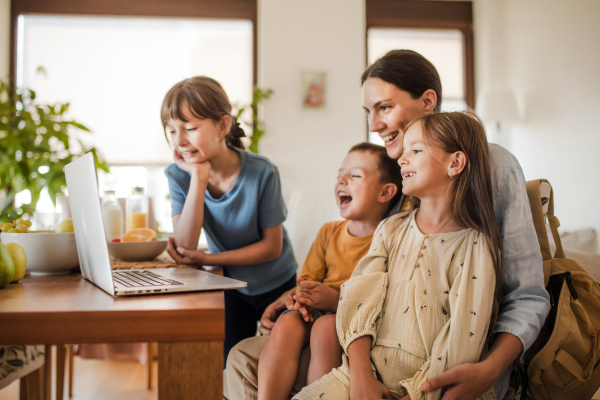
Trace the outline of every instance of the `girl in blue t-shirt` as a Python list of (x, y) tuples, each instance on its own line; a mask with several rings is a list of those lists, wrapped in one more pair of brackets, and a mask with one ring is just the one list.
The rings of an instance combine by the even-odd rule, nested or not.
[[(283, 293), (296, 285), (295, 278), (297, 266), (287, 234), (282, 224), (288, 214), (282, 198), (278, 170), (267, 158), (245, 151), (240, 138), (244, 136), (244, 132), (231, 114), (231, 106), (224, 90), (218, 82), (208, 77), (197, 76), (177, 83), (166, 95), (161, 108), (161, 118), (165, 133), (173, 148), (175, 162), (164, 171), (169, 181), (174, 232), (169, 239), (167, 251), (179, 264), (223, 266), (225, 275), (248, 283), (247, 288), (225, 291), (225, 332), (224, 354), (225, 360), (230, 349), (241, 340), (255, 335), (257, 324), (266, 308)], [(200, 232), (203, 226), (207, 235), (210, 254), (197, 250)]]

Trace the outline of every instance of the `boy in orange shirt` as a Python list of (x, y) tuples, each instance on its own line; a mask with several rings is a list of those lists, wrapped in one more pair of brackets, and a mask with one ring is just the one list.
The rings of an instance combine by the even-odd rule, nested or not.
[[(313, 323), (320, 323), (335, 324), (335, 316), (323, 313), (336, 313), (340, 287), (351, 275), (359, 260), (367, 253), (375, 230), (390, 208), (398, 202), (402, 193), (400, 169), (395, 161), (388, 157), (385, 148), (368, 143), (362, 143), (352, 147), (342, 163), (335, 186), (335, 195), (343, 221), (329, 222), (321, 228), (308, 254), (298, 281), (299, 286), (291, 290), (295, 300), (302, 296), (311, 306), (305, 306), (296, 301), (293, 307), (283, 312), (274, 325), (267, 343), (260, 354), (258, 374), (258, 400), (287, 399), (297, 375), (300, 355), (304, 346), (309, 343)], [(308, 375), (308, 384), (313, 376), (321, 376), (329, 371), (321, 371), (322, 366), (313, 364), (312, 357)], [(342, 349), (338, 346), (318, 350), (338, 353)]]

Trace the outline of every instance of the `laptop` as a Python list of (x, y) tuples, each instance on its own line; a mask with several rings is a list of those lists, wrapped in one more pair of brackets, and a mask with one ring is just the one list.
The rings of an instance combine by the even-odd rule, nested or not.
[(135, 269), (112, 271), (105, 233), (93, 154), (89, 153), (63, 167), (66, 177), (71, 212), (81, 272), (86, 279), (113, 296), (121, 296), (144, 295), (162, 293), (218, 290), (242, 288), (248, 286), (245, 282), (217, 275), (191, 267), (172, 268)]

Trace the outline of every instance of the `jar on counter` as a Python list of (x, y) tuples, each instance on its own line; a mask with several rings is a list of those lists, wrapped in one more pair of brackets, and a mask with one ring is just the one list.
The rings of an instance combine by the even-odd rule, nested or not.
[(102, 208), (103, 220), (107, 241), (111, 241), (116, 238), (121, 238), (123, 235), (123, 212), (114, 191), (105, 191), (102, 203)]
[(149, 224), (149, 199), (144, 193), (144, 188), (140, 187), (134, 187), (131, 195), (128, 196), (126, 200), (126, 232), (139, 228), (146, 228)]

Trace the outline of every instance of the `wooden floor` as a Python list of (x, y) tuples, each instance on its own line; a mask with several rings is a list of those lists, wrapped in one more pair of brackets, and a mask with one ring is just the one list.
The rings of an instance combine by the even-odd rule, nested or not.
[[(74, 383), (72, 400), (112, 400), (117, 399), (140, 400), (157, 400), (157, 373), (156, 362), (153, 367), (154, 379), (154, 385), (153, 390), (147, 390), (147, 383), (146, 366), (136, 362), (109, 361), (84, 359), (75, 356), (74, 367)], [(0, 391), (0, 400), (19, 400), (19, 382), (16, 381)], [(67, 390), (63, 400), (68, 398)], [(53, 397), (55, 392), (53, 387)]]
[[(157, 365), (153, 365), (154, 387), (151, 391), (146, 389), (147, 381), (146, 366), (136, 362), (126, 362), (83, 359), (75, 356), (74, 387), (72, 400), (110, 400), (117, 399), (140, 400), (157, 400)], [(17, 381), (0, 391), (0, 400), (19, 400), (19, 382)], [(600, 400), (600, 389), (593, 398)], [(63, 400), (69, 400), (65, 389), (65, 395)], [(53, 397), (55, 392), (53, 387)]]

